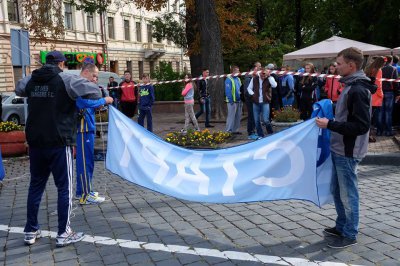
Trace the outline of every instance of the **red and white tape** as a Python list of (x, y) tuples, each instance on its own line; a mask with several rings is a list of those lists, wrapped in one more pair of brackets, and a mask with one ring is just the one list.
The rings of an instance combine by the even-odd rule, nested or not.
[[(203, 80), (216, 79), (225, 78), (233, 76), (233, 77), (251, 75), (258, 74), (262, 71), (250, 71), (248, 72), (244, 72), (233, 74), (227, 74), (217, 75), (205, 77), (200, 77), (188, 79), (182, 79), (167, 81), (162, 81), (152, 82), (144, 84), (143, 83), (139, 84), (134, 84), (134, 86), (157, 85), (161, 84), (165, 84), (185, 82)], [(284, 71), (273, 70), (269, 72), (270, 74), (285, 75), (310, 76), (320, 78), (329, 78), (333, 77), (338, 79), (343, 76), (337, 75), (326, 74), (312, 73), (313, 74), (300, 72)], [(381, 78), (380, 81), (392, 82), (396, 82), (400, 83), (400, 78), (396, 79)], [(112, 89), (123, 88), (127, 86), (119, 86), (117, 87), (110, 87), (107, 89)], [(130, 85), (126, 87), (133, 87)]]

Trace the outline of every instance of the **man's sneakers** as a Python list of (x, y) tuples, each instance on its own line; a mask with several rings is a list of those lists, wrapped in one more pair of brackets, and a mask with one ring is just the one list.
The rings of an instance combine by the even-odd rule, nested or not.
[[(90, 195), (91, 193), (94, 197), (98, 197), (99, 193), (97, 192), (90, 192)], [(83, 195), (76, 195), (75, 198), (75, 200), (80, 200), (82, 196)]]
[(249, 141), (250, 140), (256, 140), (258, 137), (258, 135), (254, 133), (248, 136)]
[(68, 245), (74, 243), (81, 241), (85, 236), (84, 237), (84, 233), (80, 232), (74, 232), (66, 233), (66, 232), (61, 235), (57, 235), (56, 240), (56, 247), (63, 247)]
[(339, 237), (341, 238), (336, 238), (332, 243), (328, 244), (328, 247), (336, 249), (346, 248), (357, 244), (357, 240), (356, 239), (352, 239), (344, 237)]
[(82, 196), (79, 201), (80, 204), (82, 205), (95, 204), (99, 204), (105, 201), (105, 198), (103, 197), (98, 196), (98, 193), (96, 192), (91, 192), (87, 195), (82, 195)]
[(328, 247), (337, 249), (344, 248), (357, 244), (357, 240), (356, 239), (352, 239), (345, 237), (343, 237), (341, 232), (336, 229), (336, 227), (331, 227), (333, 228), (325, 228), (323, 231), (323, 233), (327, 236), (333, 236), (335, 237), (334, 241), (328, 244)]
[(36, 239), (42, 238), (41, 237), (41, 232), (42, 231), (38, 230), (35, 232), (25, 232), (24, 241), (26, 245), (31, 245), (35, 243)]
[(342, 233), (335, 228), (337, 227), (333, 227), (331, 228), (325, 228), (323, 231), (324, 234), (328, 236), (332, 236), (341, 237), (342, 235)]

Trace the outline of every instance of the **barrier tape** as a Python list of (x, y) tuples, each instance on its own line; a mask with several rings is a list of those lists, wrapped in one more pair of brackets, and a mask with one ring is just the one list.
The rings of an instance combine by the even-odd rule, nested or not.
[[(228, 74), (216, 75), (205, 77), (200, 77), (188, 79), (180, 79), (168, 81), (162, 81), (146, 83), (135, 84), (126, 86), (108, 87), (108, 89), (115, 89), (129, 87), (136, 87), (148, 85), (155, 85), (175, 83), (194, 81), (203, 80), (216, 79), (225, 78), (233, 76), (233, 77), (259, 74), (262, 70), (258, 71), (252, 71), (233, 74)], [(284, 71), (273, 70), (268, 72), (270, 73), (268, 74), (287, 75), (304, 76), (308, 76), (320, 78), (331, 78), (333, 77), (339, 79), (343, 76), (337, 75), (327, 74), (311, 73), (313, 74), (300, 72)], [(381, 78), (380, 81), (392, 82), (396, 82), (400, 83), (400, 78), (396, 79)]]

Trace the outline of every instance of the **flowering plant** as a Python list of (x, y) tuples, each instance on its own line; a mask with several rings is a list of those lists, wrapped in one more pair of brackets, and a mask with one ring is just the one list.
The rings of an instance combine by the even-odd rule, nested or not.
[(0, 122), (0, 132), (4, 132), (17, 131), (22, 131), (22, 126), (19, 125), (13, 122), (7, 121), (5, 122)]
[(167, 134), (165, 139), (166, 141), (180, 146), (203, 147), (210, 147), (215, 148), (219, 144), (224, 142), (232, 136), (232, 134), (228, 132), (216, 131), (218, 132), (211, 132), (207, 129), (200, 131), (188, 130), (186, 134), (179, 132), (171, 132)]
[(293, 106), (287, 106), (277, 111), (275, 109), (273, 112), (273, 120), (277, 122), (297, 122), (299, 119), (300, 121), (300, 113), (297, 109), (292, 107)]

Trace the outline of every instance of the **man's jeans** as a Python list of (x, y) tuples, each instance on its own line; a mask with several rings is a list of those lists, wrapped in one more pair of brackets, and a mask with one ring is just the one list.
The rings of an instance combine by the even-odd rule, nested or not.
[(207, 97), (203, 99), (205, 100), (203, 104), (199, 103), (200, 107), (200, 110), (195, 114), (196, 119), (205, 112), (206, 116), (205, 122), (205, 126), (211, 125), (210, 124), (211, 108), (211, 104), (210, 97)]
[(260, 115), (262, 112), (262, 117), (264, 124), (265, 122), (266, 128), (268, 133), (271, 134), (273, 133), (272, 127), (269, 119), (270, 115), (270, 107), (268, 103), (253, 103), (253, 110), (255, 125), (256, 125), (257, 135), (260, 137), (264, 137), (263, 129), (262, 128), (260, 119)]
[(342, 233), (345, 238), (356, 239), (358, 233), (359, 219), (359, 196), (358, 192), (357, 169), (359, 162), (360, 164), (361, 159), (347, 157), (331, 152), (333, 167), (331, 189), (333, 193), (336, 211), (338, 216), (336, 220), (336, 229)]
[(381, 135), (383, 134), (388, 135), (392, 135), (392, 116), (394, 101), (394, 96), (393, 92), (389, 91), (385, 92), (384, 91), (384, 96), (383, 100), (382, 107), (378, 115), (377, 124), (377, 135)]

